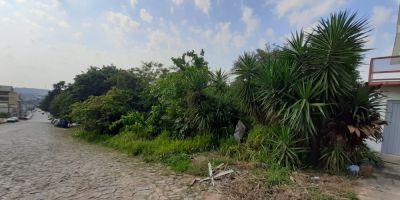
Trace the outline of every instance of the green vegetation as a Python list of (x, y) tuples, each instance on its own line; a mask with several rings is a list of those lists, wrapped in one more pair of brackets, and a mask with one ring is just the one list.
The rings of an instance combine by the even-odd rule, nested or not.
[[(366, 20), (360, 20), (346, 12), (339, 12), (320, 22), (314, 30), (308, 34), (301, 32), (292, 35), (288, 42), (287, 47), (277, 50), (266, 59), (260, 60), (255, 53), (246, 53), (239, 58), (234, 67), (234, 72), (237, 76), (235, 81), (239, 88), (237, 93), (239, 97), (241, 106), (257, 123), (271, 127), (271, 124), (279, 124), (290, 129), (288, 135), (283, 131), (271, 140), (276, 145), (274, 154), (281, 158), (277, 161), (284, 166), (299, 166), (310, 160), (313, 166), (335, 171), (343, 170), (348, 164), (357, 164), (358, 158), (351, 161), (349, 153), (359, 149), (368, 149), (364, 142), (368, 138), (376, 140), (382, 140), (381, 125), (385, 123), (381, 118), (379, 112), (382, 107), (382, 94), (375, 88), (359, 83), (357, 67), (360, 63), (366, 50), (363, 48), (368, 31)], [(307, 149), (308, 154), (302, 155)]]
[[(244, 53), (235, 62), (231, 74), (221, 70), (211, 71), (204, 57), (204, 52), (189, 51), (178, 57), (172, 59), (174, 66), (168, 69), (155, 62), (143, 63), (142, 67), (125, 70), (113, 66), (91, 67), (85, 72), (76, 76), (73, 83), (58, 82), (43, 101), (40, 108), (52, 113), (56, 117), (67, 118), (80, 124), (80, 128), (76, 130), (75, 135), (92, 142), (97, 142), (133, 155), (140, 155), (145, 161), (161, 161), (176, 171), (202, 175), (208, 161), (218, 164), (218, 160), (207, 159), (198, 161), (191, 158), (193, 154), (212, 151), (218, 152), (220, 161), (247, 161), (259, 163), (266, 168), (265, 174), (268, 186), (288, 184), (291, 169), (312, 167), (326, 170), (330, 172), (341, 173), (348, 165), (368, 162), (377, 165), (381, 164), (379, 157), (368, 149), (365, 143), (367, 139), (382, 140), (381, 125), (385, 123), (380, 117), (382, 95), (377, 88), (368, 86), (360, 82), (357, 68), (360, 64), (366, 51), (364, 47), (369, 29), (366, 21), (346, 12), (338, 12), (321, 21), (311, 33), (295, 32), (284, 47), (273, 49), (267, 48)], [(239, 119), (246, 125), (246, 136), (238, 143), (232, 136)]]
[(10, 117), (9, 113), (0, 112), (0, 118), (6, 118)]
[(335, 200), (335, 197), (322, 193), (318, 188), (313, 188), (309, 190), (310, 194), (312, 200)]
[(266, 176), (266, 184), (269, 186), (273, 186), (286, 184), (290, 183), (290, 181), (289, 177), (290, 173), (289, 169), (285, 167), (281, 167), (280, 165), (271, 165), (271, 167), (267, 169)]

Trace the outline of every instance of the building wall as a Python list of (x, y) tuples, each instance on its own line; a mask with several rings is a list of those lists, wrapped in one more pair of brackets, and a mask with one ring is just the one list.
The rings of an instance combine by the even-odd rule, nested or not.
[(0, 85), (0, 112), (8, 113), (12, 116), (19, 116), (21, 107), (21, 100), (19, 94), (18, 95), (15, 91), (14, 93), (13, 87), (9, 86), (4, 86)]
[(9, 95), (9, 100), (10, 114), (13, 116), (19, 116), (20, 112), (20, 97), (17, 93), (13, 92), (12, 91)]
[[(385, 105), (387, 100), (400, 100), (400, 86), (384, 86), (381, 88), (381, 92), (382, 90), (386, 96), (385, 101)], [(381, 150), (382, 144), (381, 142), (377, 143), (374, 141), (370, 141), (372, 140), (368, 141), (367, 142), (368, 146), (374, 150), (380, 152)], [(383, 119), (385, 119), (386, 109), (381, 114)]]

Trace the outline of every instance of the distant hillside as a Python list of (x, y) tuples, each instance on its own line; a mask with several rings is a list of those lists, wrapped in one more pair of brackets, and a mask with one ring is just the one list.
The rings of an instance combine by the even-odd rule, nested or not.
[(21, 96), (24, 109), (26, 110), (30, 110), (36, 107), (48, 93), (48, 90), (43, 89), (29, 88), (19, 88), (17, 87), (13, 89)]
[(49, 90), (44, 89), (30, 88), (23, 88), (15, 87), (14, 89), (15, 91), (23, 96), (43, 96), (47, 95), (48, 91)]

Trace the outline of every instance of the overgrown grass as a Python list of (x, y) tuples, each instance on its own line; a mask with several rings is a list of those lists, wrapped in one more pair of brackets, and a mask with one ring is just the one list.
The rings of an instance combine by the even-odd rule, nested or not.
[[(214, 148), (212, 140), (213, 139), (211, 134), (204, 134), (198, 135), (192, 138), (182, 139), (170, 139), (168, 132), (164, 132), (157, 137), (151, 140), (139, 138), (131, 132), (123, 132), (115, 136), (101, 135), (84, 131), (80, 129), (76, 129), (73, 134), (74, 136), (93, 143), (100, 143), (104, 145), (123, 152), (137, 156), (141, 156), (145, 162), (159, 161), (171, 167), (171, 169), (177, 172), (185, 172), (192, 166), (189, 154), (190, 155), (195, 153), (209, 151)], [(192, 167), (196, 169), (196, 166)]]
[(324, 193), (319, 189), (317, 188), (311, 188), (313, 189), (309, 189), (308, 191), (310, 194), (311, 200), (335, 200), (335, 197), (332, 196)]
[(278, 186), (291, 183), (290, 182), (290, 170), (286, 167), (282, 167), (276, 164), (275, 165), (271, 165), (267, 170), (266, 175), (266, 182), (267, 186), (271, 187), (272, 186)]
[(188, 170), (191, 163), (191, 158), (189, 155), (185, 154), (179, 154), (177, 155), (173, 155), (165, 159), (164, 162), (166, 164), (173, 170), (177, 172), (184, 172)]
[(72, 133), (74, 137), (82, 139), (91, 143), (102, 143), (104, 144), (107, 140), (111, 139), (111, 136), (108, 135), (98, 134), (92, 132), (88, 132), (83, 130), (79, 128), (75, 129), (73, 129), (73, 133)]

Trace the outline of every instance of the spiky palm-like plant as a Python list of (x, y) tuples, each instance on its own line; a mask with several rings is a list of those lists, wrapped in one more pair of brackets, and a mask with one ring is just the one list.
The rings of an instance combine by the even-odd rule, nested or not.
[[(239, 96), (250, 113), (264, 120), (273, 117), (277, 121), (289, 127), (310, 142), (313, 163), (318, 164), (321, 145), (327, 145), (332, 149), (336, 147), (338, 138), (342, 138), (346, 149), (350, 147), (346, 143), (361, 143), (367, 137), (377, 138), (381, 137), (382, 132), (379, 125), (383, 123), (375, 106), (377, 97), (372, 91), (368, 91), (359, 87), (357, 82), (359, 77), (357, 68), (363, 57), (364, 52), (368, 50), (364, 48), (369, 29), (366, 20), (357, 18), (355, 14), (350, 14), (346, 11), (332, 14), (328, 19), (322, 19), (318, 25), (309, 33), (297, 32), (288, 40), (287, 45), (278, 56), (273, 57), (267, 62), (259, 62), (249, 54), (241, 56), (235, 66), (235, 73), (244, 84)], [(331, 129), (334, 123), (338, 129)], [(361, 100), (363, 100), (356, 103), (355, 100)], [(328, 161), (333, 159), (322, 159)], [(335, 164), (331, 166), (339, 166)]]
[(214, 72), (210, 72), (210, 85), (215, 88), (218, 92), (219, 92), (225, 93), (228, 87), (227, 81), (228, 82), (229, 75), (220, 69)]
[(240, 98), (240, 102), (242, 109), (247, 113), (255, 117), (259, 122), (263, 122), (263, 116), (261, 115), (259, 105), (256, 99), (258, 87), (257, 89), (256, 79), (259, 73), (260, 67), (256, 55), (252, 53), (245, 53), (239, 57), (237, 61), (236, 61), (232, 70), (234, 75), (236, 75), (236, 81), (238, 88), (238, 97)]

